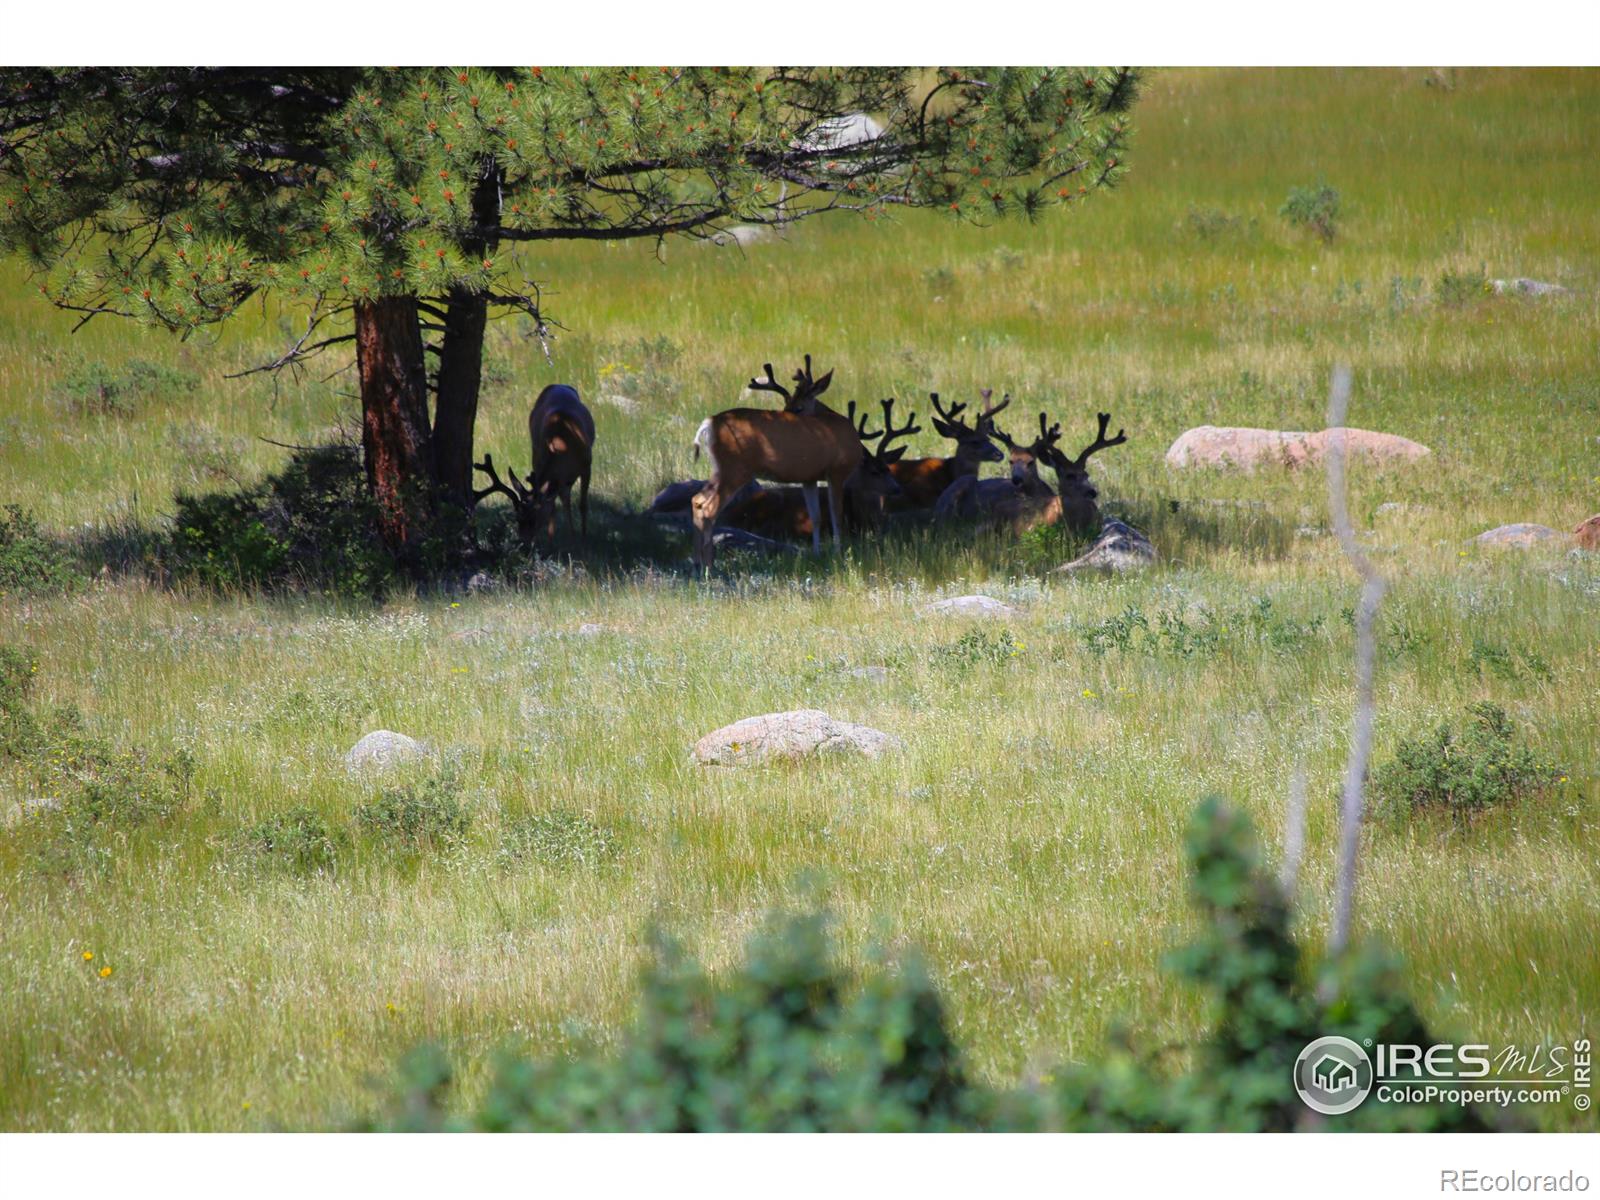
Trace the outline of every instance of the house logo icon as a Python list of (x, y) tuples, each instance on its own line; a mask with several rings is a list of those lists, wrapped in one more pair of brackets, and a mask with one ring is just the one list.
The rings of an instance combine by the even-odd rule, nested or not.
[(1299, 1053), (1293, 1072), (1296, 1091), (1309, 1108), (1325, 1115), (1339, 1115), (1352, 1111), (1364, 1101), (1372, 1087), (1374, 1074), (1370, 1059), (1363, 1047), (1350, 1039), (1340, 1036), (1325, 1036), (1311, 1042)]

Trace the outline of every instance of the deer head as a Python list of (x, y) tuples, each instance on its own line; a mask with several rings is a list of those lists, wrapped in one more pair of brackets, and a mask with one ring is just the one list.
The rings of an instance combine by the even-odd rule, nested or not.
[(847, 417), (854, 425), (865, 450), (872, 441), (877, 444), (864, 454), (859, 466), (847, 482), (848, 495), (857, 514), (873, 524), (881, 522), (886, 500), (900, 494), (901, 490), (890, 469), (906, 452), (906, 447), (890, 448), (893, 442), (922, 430), (915, 422), (915, 413), (909, 414), (905, 425), (895, 428), (892, 411), (895, 400), (891, 397), (880, 402), (885, 424), (882, 430), (868, 431), (868, 414), (862, 413), (858, 419), (855, 401), (848, 404)]
[(995, 432), (994, 417), (1010, 403), (1009, 395), (997, 405), (989, 404), (993, 389), (982, 389), (980, 394), (985, 406), (978, 416), (974, 427), (959, 418), (967, 408), (966, 403), (955, 403), (947, 409), (942, 407), (937, 393), (930, 393), (930, 399), (936, 414), (932, 421), (933, 426), (940, 435), (958, 443), (958, 452), (954, 457), (967, 469), (958, 470), (959, 474), (974, 473), (983, 462), (1002, 462), (1005, 456), (994, 443)]
[(1063, 512), (1063, 521), (1074, 530), (1099, 530), (1100, 515), (1097, 503), (1098, 492), (1089, 477), (1087, 470), (1088, 459), (1098, 451), (1127, 442), (1126, 431), (1120, 428), (1114, 437), (1106, 437), (1110, 413), (1099, 413), (1096, 439), (1083, 449), (1076, 458), (1069, 459), (1053, 445), (1045, 452), (1044, 459), (1056, 474)]
[[(515, 471), (509, 472), (510, 487), (498, 475), (490, 454), (486, 453), (483, 462), (474, 465), (474, 469), (487, 475), (491, 481), (487, 488), (473, 490), (473, 507), (488, 496), (497, 493), (505, 495), (510, 501), (516, 518), (519, 538), (525, 546), (532, 543), (538, 531), (541, 514), (540, 498), (531, 488), (525, 487)], [(553, 514), (554, 497), (548, 499)]]
[(1017, 443), (1001, 430), (994, 426), (994, 435), (1009, 449), (1011, 482), (1019, 492), (1030, 495), (1045, 495), (1050, 493), (1049, 487), (1039, 475), (1038, 470), (1041, 461), (1047, 461), (1061, 435), (1060, 424), (1049, 425), (1047, 415), (1042, 410), (1039, 414), (1039, 436), (1027, 445)]
[(804, 358), (804, 367), (795, 371), (793, 378), (796, 387), (792, 391), (776, 381), (771, 363), (763, 364), (766, 375), (765, 380), (752, 378), (749, 383), (751, 390), (773, 392), (783, 397), (785, 410), (791, 412), (814, 413), (818, 399), (831, 385), (833, 371), (829, 371), (820, 380), (814, 379), (812, 372), (811, 357), (808, 353)]

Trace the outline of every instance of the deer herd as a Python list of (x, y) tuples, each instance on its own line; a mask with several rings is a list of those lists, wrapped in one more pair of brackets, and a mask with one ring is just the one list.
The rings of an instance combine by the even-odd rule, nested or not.
[[(787, 388), (776, 380), (771, 363), (748, 388), (781, 397), (782, 408), (732, 407), (702, 421), (693, 439), (693, 455), (709, 460), (710, 476), (664, 487), (647, 511), (651, 516), (691, 514), (696, 564), (707, 571), (713, 566), (718, 532), (734, 530), (768, 540), (809, 539), (820, 552), (824, 501), (835, 545), (849, 529), (876, 530), (888, 520), (914, 514), (940, 519), (963, 518), (1019, 533), (1043, 525), (1061, 524), (1077, 532), (1095, 532), (1100, 526), (1098, 495), (1086, 468), (1092, 454), (1127, 441), (1124, 430), (1108, 438), (1109, 414), (1099, 413), (1096, 438), (1071, 459), (1060, 448), (1061, 426), (1039, 412), (1037, 438), (1021, 444), (997, 426), (995, 419), (1012, 402), (1009, 396), (994, 404), (987, 388), (980, 393), (981, 408), (967, 420), (965, 403), (942, 404), (937, 393), (930, 394), (933, 430), (956, 444), (954, 453), (941, 457), (905, 458), (906, 448), (894, 444), (922, 430), (912, 412), (896, 426), (893, 397), (880, 401), (882, 428), (869, 431), (871, 415), (850, 402), (843, 414), (821, 401), (834, 379), (832, 370), (816, 379), (809, 354)], [(521, 541), (555, 540), (557, 499), (564, 507), (569, 532), (574, 532), (570, 491), (577, 484), (583, 535), (588, 533), (588, 494), (595, 438), (594, 420), (574, 387), (562, 384), (545, 387), (528, 417), (533, 469), (525, 481), (512, 470), (503, 481), (489, 454), (476, 466), (490, 485), (473, 493), (475, 503), (497, 492), (511, 500)], [(1008, 461), (1008, 476), (979, 478), (983, 464)], [(1041, 466), (1055, 475), (1054, 488), (1040, 474)]]

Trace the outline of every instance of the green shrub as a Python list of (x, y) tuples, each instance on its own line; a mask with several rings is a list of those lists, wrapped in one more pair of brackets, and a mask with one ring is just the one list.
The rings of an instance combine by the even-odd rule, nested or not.
[(68, 592), (82, 585), (83, 578), (65, 548), (46, 535), (31, 512), (17, 505), (6, 505), (0, 512), (0, 598)]
[(471, 813), (459, 797), (457, 783), (453, 773), (443, 772), (412, 783), (383, 789), (374, 801), (358, 806), (355, 811), (356, 823), (369, 834), (392, 846), (412, 851), (443, 848), (463, 842), (471, 822)]
[(1468, 668), (1477, 672), (1481, 676), (1487, 671), (1502, 679), (1515, 680), (1526, 674), (1541, 679), (1549, 679), (1551, 671), (1548, 664), (1538, 653), (1521, 650), (1513, 650), (1489, 642), (1480, 636), (1474, 636), (1473, 643), (1467, 662)]
[(620, 852), (620, 844), (614, 832), (596, 824), (583, 814), (563, 809), (555, 809), (548, 812), (529, 815), (508, 824), (502, 835), (499, 856), (503, 864), (510, 865), (532, 859), (553, 867), (580, 865), (591, 866), (615, 857)]
[(134, 415), (141, 400), (157, 395), (193, 391), (199, 382), (193, 374), (144, 360), (133, 359), (116, 368), (102, 363), (88, 363), (74, 370), (55, 387), (52, 396), (65, 408), (80, 415), (123, 417)]
[(0, 645), (0, 758), (22, 758), (37, 750), (41, 739), (40, 725), (27, 702), (37, 674), (38, 664), (31, 657), (12, 647)]
[(1446, 305), (1459, 306), (1482, 298), (1492, 290), (1485, 270), (1481, 267), (1476, 270), (1447, 270), (1441, 273), (1434, 290), (1439, 302)]
[(240, 490), (202, 495), (179, 494), (166, 558), (173, 572), (211, 587), (281, 588), (312, 586), (354, 597), (379, 597), (398, 580), (398, 568), (378, 532), (376, 505), (369, 495), (358, 449), (350, 444), (296, 449), (283, 470), (258, 484)]
[(301, 873), (325, 873), (333, 871), (341, 854), (348, 845), (348, 833), (331, 823), (320, 813), (307, 807), (297, 807), (262, 820), (246, 832), (246, 843), (253, 852), (264, 860)]
[(1214, 208), (1190, 208), (1183, 222), (1183, 227), (1190, 235), (1203, 241), (1216, 241), (1226, 239), (1255, 237), (1258, 225), (1254, 218), (1249, 219)]
[(1278, 214), (1292, 226), (1315, 233), (1325, 242), (1331, 243), (1335, 239), (1337, 231), (1336, 221), (1339, 213), (1341, 200), (1337, 190), (1325, 183), (1313, 187), (1292, 187)]
[(1560, 774), (1559, 770), (1543, 761), (1518, 740), (1512, 722), (1503, 709), (1491, 703), (1477, 703), (1467, 708), (1472, 720), (1459, 730), (1447, 721), (1427, 736), (1403, 741), (1394, 757), (1375, 774), (1374, 793), (1382, 810), (1400, 817), (1422, 810), (1441, 810), (1460, 816), (1507, 805), (1547, 788)]
[(1006, 628), (994, 634), (983, 628), (974, 628), (953, 642), (934, 649), (933, 660), (945, 668), (957, 671), (966, 671), (981, 664), (998, 664), (1017, 659), (1025, 646)]
[(437, 1046), (423, 1046), (403, 1058), (381, 1116), (363, 1127), (397, 1130), (612, 1131), (1286, 1130), (1308, 1128), (1467, 1130), (1484, 1127), (1474, 1110), (1451, 1104), (1401, 1106), (1372, 1102), (1343, 1117), (1317, 1121), (1296, 1097), (1290, 1071), (1301, 1048), (1322, 1034), (1428, 1044), (1435, 1040), (1404, 995), (1396, 963), (1380, 950), (1364, 946), (1308, 971), (1290, 931), (1292, 908), (1267, 869), (1248, 818), (1210, 799), (1198, 809), (1187, 838), (1192, 894), (1202, 917), (1200, 933), (1167, 964), (1212, 997), (1212, 1029), (1193, 1047), (1144, 1045), (1123, 1032), (1101, 1062), (1060, 1069), (1011, 1092), (991, 1089), (969, 1075), (938, 991), (914, 953), (893, 970), (875, 958), (863, 979), (852, 978), (831, 954), (824, 917), (775, 914), (748, 943), (742, 963), (712, 974), (660, 937), (641, 981), (640, 1010), (613, 1053), (597, 1049), (541, 1061), (507, 1051), (496, 1060), (487, 1092), (464, 1106), (453, 1096), (451, 1062)]

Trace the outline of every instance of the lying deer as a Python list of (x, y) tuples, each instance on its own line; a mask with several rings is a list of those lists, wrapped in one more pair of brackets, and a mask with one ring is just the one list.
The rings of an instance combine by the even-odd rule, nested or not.
[(696, 457), (703, 449), (712, 463), (711, 478), (692, 502), (696, 560), (707, 569), (714, 563), (715, 547), (712, 537), (717, 516), (729, 497), (754, 478), (801, 484), (812, 525), (813, 550), (820, 553), (820, 513), (817, 486), (825, 480), (829, 485), (828, 498), (835, 544), (841, 542), (843, 529), (842, 496), (847, 481), (860, 469), (866, 454), (854, 421), (819, 402), (832, 380), (831, 370), (819, 380), (812, 378), (809, 354), (804, 369), (795, 372), (793, 392), (776, 382), (769, 362), (765, 380), (750, 380), (751, 389), (777, 392), (786, 402), (782, 411), (747, 408), (728, 409), (702, 421), (693, 440)]
[(517, 518), (519, 537), (530, 545), (542, 527), (547, 541), (554, 543), (556, 522), (555, 507), (558, 496), (564, 508), (569, 532), (573, 532), (571, 490), (578, 483), (583, 536), (587, 537), (588, 496), (595, 431), (593, 418), (574, 387), (558, 383), (544, 388), (529, 415), (529, 429), (534, 467), (525, 488), (514, 471), (508, 473), (510, 487), (500, 479), (488, 454), (475, 468), (489, 476), (490, 486), (474, 493), (474, 504), (497, 491), (510, 498)]
[(927, 457), (896, 462), (890, 469), (905, 495), (896, 507), (911, 509), (931, 509), (952, 483), (965, 476), (976, 476), (985, 462), (1003, 462), (1005, 457), (994, 443), (994, 417), (1010, 403), (1009, 395), (997, 405), (989, 405), (992, 389), (982, 389), (981, 396), (985, 406), (972, 426), (959, 419), (967, 404), (955, 403), (947, 410), (942, 407), (937, 393), (931, 393), (930, 398), (936, 414), (931, 424), (940, 435), (957, 443), (956, 454), (946, 457)]
[[(875, 449), (863, 457), (860, 469), (847, 481), (843, 500), (848, 525), (855, 528), (876, 527), (882, 523), (886, 501), (899, 495), (900, 488), (891, 471), (905, 453), (905, 448), (890, 449), (895, 441), (921, 431), (912, 412), (903, 427), (895, 428), (892, 415), (893, 397), (881, 402), (886, 428), (873, 433), (867, 430), (868, 416), (862, 413), (855, 427), (864, 447), (870, 442), (877, 442)], [(722, 511), (719, 523), (776, 539), (812, 537), (816, 530), (801, 487), (761, 488), (732, 497)], [(855, 403), (850, 403), (847, 415), (855, 421)]]
[[(1076, 532), (1096, 531), (1101, 525), (1097, 501), (1098, 493), (1087, 475), (1087, 461), (1095, 452), (1127, 441), (1123, 429), (1114, 438), (1105, 437), (1110, 414), (1098, 414), (1099, 428), (1096, 439), (1074, 459), (1067, 458), (1056, 446), (1061, 436), (1060, 424), (1049, 425), (1046, 413), (1039, 413), (1039, 436), (1027, 445), (1018, 444), (997, 428), (995, 434), (1009, 450), (1011, 471), (1009, 480), (978, 480), (972, 477), (959, 480), (941, 496), (935, 511), (941, 516), (978, 516), (1021, 533), (1038, 526), (1063, 523)], [(1041, 462), (1055, 471), (1058, 489), (1052, 489), (1038, 473)]]

